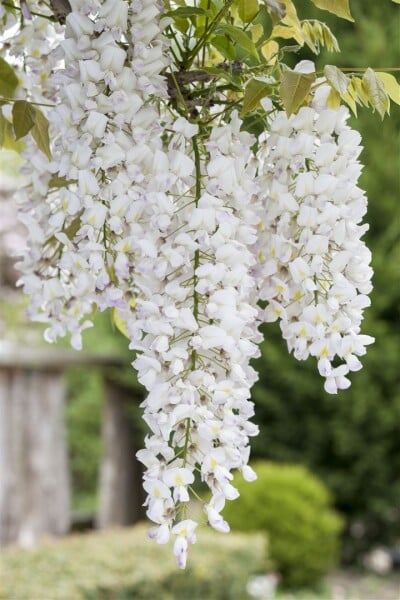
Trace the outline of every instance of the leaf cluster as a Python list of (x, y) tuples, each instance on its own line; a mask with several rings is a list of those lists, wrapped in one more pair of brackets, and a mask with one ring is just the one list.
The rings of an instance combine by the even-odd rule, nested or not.
[[(400, 103), (400, 86), (392, 75), (367, 68), (361, 77), (359, 71), (346, 73), (338, 67), (326, 65), (320, 78), (313, 74), (294, 71), (287, 66), (289, 57), (305, 48), (316, 56), (324, 49), (334, 53), (339, 51), (338, 40), (326, 22), (315, 18), (300, 19), (297, 8), (302, 0), (198, 0), (195, 6), (184, 0), (165, 0), (166, 16), (171, 22), (164, 32), (170, 39), (173, 64), (166, 72), (171, 108), (200, 125), (204, 131), (219, 117), (229, 118), (231, 110), (238, 110), (244, 121), (243, 127), (258, 135), (267, 127), (268, 112), (264, 109), (262, 99), (269, 97), (274, 108), (286, 110), (288, 115), (297, 112), (301, 106), (309, 104), (317, 87), (324, 81), (331, 86), (329, 105), (335, 107), (344, 101), (356, 115), (358, 106), (370, 107), (382, 116), (390, 112), (390, 102)], [(17, 66), (0, 58), (0, 146), (20, 152), (24, 146), (24, 137), (31, 134), (39, 149), (50, 159), (49, 125), (45, 115), (38, 105), (25, 98), (14, 98), (19, 84)], [(354, 22), (348, 0), (310, 0), (310, 5), (350, 22)], [(19, 8), (7, 2), (7, 11), (15, 11)], [(41, 18), (32, 13), (31, 18)]]
[[(50, 159), (51, 157), (49, 134), (49, 123), (39, 106), (24, 99), (14, 99), (15, 93), (18, 87), (19, 81), (14, 68), (7, 61), (0, 57), (0, 148), (21, 152), (24, 146), (22, 138), (31, 133), (39, 149)], [(8, 118), (4, 113), (4, 107), (9, 105), (11, 106), (11, 113)]]
[[(358, 106), (369, 107), (383, 116), (390, 111), (390, 102), (400, 103), (399, 85), (393, 75), (367, 68), (352, 72), (327, 64), (321, 74), (304, 73), (288, 68), (287, 56), (305, 49), (316, 55), (323, 49), (333, 52), (339, 52), (339, 43), (328, 24), (318, 19), (301, 19), (293, 0), (200, 0), (197, 7), (187, 6), (184, 0), (166, 2), (172, 24), (167, 30), (171, 43), (171, 51), (174, 58), (172, 69), (177, 75), (189, 73), (193, 68), (212, 73), (213, 81), (210, 85), (193, 81), (188, 87), (175, 82), (180, 89), (175, 95), (174, 108), (200, 124), (209, 123), (210, 108), (216, 105), (223, 105), (220, 114), (227, 117), (232, 109), (239, 109), (241, 117), (245, 119), (244, 128), (256, 134), (266, 128), (268, 113), (264, 110), (262, 100), (268, 96), (276, 109), (285, 109), (288, 115), (297, 112), (300, 107), (310, 103), (316, 89), (324, 82), (331, 87), (329, 106), (336, 107), (343, 101), (356, 115)], [(348, 0), (310, 0), (315, 7), (328, 12), (351, 23), (354, 21)]]

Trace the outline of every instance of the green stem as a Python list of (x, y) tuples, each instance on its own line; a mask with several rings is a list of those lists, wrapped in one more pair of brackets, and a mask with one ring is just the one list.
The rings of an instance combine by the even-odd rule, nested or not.
[(226, 3), (210, 23), (209, 25), (194, 47), (183, 62), (183, 65), (185, 69), (189, 68), (200, 51), (206, 43), (209, 36), (215, 28), (224, 17), (235, 0), (226, 0)]
[[(178, 39), (176, 35), (176, 34), (171, 26), (169, 26), (167, 31), (171, 36), (172, 37), (181, 56), (182, 58), (184, 54), (182, 47), (181, 49), (181, 47)], [(178, 61), (177, 64), (180, 64), (180, 61)], [(177, 60), (176, 54), (175, 56), (176, 60)]]
[[(195, 194), (195, 206), (198, 207), (198, 202), (201, 196), (201, 160), (199, 147), (197, 138), (198, 137), (194, 136), (192, 141), (193, 147), (195, 166), (196, 179)], [(194, 261), (194, 283), (193, 281), (194, 289), (193, 298), (194, 302), (193, 313), (196, 320), (198, 320), (199, 308), (199, 296), (196, 290), (197, 281), (197, 277), (196, 272), (200, 264), (200, 251), (198, 248), (195, 252)]]
[[(57, 21), (54, 16), (43, 15), (43, 14), (35, 12), (29, 9), (30, 14), (36, 16), (55, 22)], [(20, 7), (10, 4), (3, 2), (3, 6), (16, 10), (22, 13), (22, 9)]]
[[(195, 175), (196, 179), (195, 190), (195, 205), (198, 206), (198, 202), (201, 196), (201, 159), (199, 146), (197, 136), (193, 136), (192, 141), (195, 166)], [(197, 249), (194, 256), (193, 292), (193, 314), (196, 321), (198, 323), (199, 315), (199, 295), (196, 289), (197, 282), (198, 280), (196, 272), (200, 264), (200, 251)], [(187, 453), (190, 437), (191, 419), (187, 418), (186, 423), (185, 442), (184, 446), (183, 461), (185, 467), (187, 458)], [(197, 351), (193, 349), (191, 355), (191, 368), (193, 372), (196, 368)]]
[[(206, 47), (204, 44), (202, 51), (202, 66), (205, 66), (206, 58)], [(209, 25), (209, 18), (207, 15), (205, 22), (205, 30), (207, 30)], [(210, 10), (211, 6), (211, 0), (208, 0), (207, 3), (207, 10)]]
[[(38, 106), (50, 107), (53, 108), (57, 106), (55, 104), (51, 104), (34, 102), (28, 100), (29, 104), (35, 105)], [(16, 98), (10, 98), (2, 96), (0, 98), (1, 101), (8, 102), (15, 102), (21, 99)]]
[(184, 97), (182, 93), (181, 89), (174, 72), (171, 69), (170, 73), (172, 78), (180, 100), (183, 106), (183, 109), (186, 117), (189, 117), (189, 111)]
[[(400, 71), (400, 67), (381, 67), (383, 68), (375, 67), (337, 67), (340, 71), (345, 72), (364, 72), (368, 70), (370, 68), (375, 71), (388, 72), (398, 72)], [(316, 75), (323, 75), (324, 73), (323, 71), (319, 71)]]

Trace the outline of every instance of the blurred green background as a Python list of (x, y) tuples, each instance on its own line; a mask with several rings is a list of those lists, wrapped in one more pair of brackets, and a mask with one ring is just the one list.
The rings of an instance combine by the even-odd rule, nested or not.
[[(351, 118), (352, 125), (362, 133), (365, 149), (361, 157), (365, 167), (360, 183), (369, 197), (369, 231), (366, 238), (373, 254), (374, 288), (371, 308), (365, 313), (364, 332), (375, 337), (376, 341), (363, 359), (363, 370), (353, 374), (351, 388), (334, 396), (325, 394), (313, 360), (300, 363), (288, 355), (277, 325), (266, 326), (261, 358), (256, 363), (261, 378), (254, 390), (256, 420), (262, 432), (253, 442), (253, 457), (270, 461), (304, 465), (325, 484), (336, 509), (343, 519), (341, 558), (344, 565), (361, 565), (366, 553), (379, 546), (394, 548), (400, 541), (400, 190), (400, 108), (393, 104), (391, 115), (382, 122), (379, 116), (361, 108), (357, 119)], [(308, 0), (300, 0), (296, 3), (301, 17), (318, 18), (327, 22), (339, 40), (342, 54), (321, 53), (316, 65), (333, 64), (344, 67), (398, 67), (400, 63), (400, 8), (389, 0), (351, 0), (355, 24), (347, 23), (314, 8)], [(66, 414), (73, 493), (74, 512), (95, 512), (101, 451), (101, 409), (103, 392), (100, 372), (75, 369), (68, 373), (69, 397)], [(131, 385), (133, 406), (137, 406), (141, 393), (129, 364), (131, 358), (124, 338), (114, 329), (107, 316), (100, 314), (96, 328), (85, 333), (85, 347), (89, 350), (126, 356), (126, 367), (113, 374), (126, 385)], [(14, 292), (7, 289), (0, 300), (4, 331), (13, 329), (13, 337), (39, 339), (40, 331), (22, 321), (23, 300), (17, 299)], [(192, 589), (179, 596), (171, 582), (171, 590), (163, 598), (211, 598), (208, 592), (196, 597)], [(0, 164), (3, 173), (15, 167), (15, 163), (3, 154)], [(306, 598), (330, 598), (328, 591), (322, 591), (317, 595), (300, 596)], [(98, 592), (93, 598), (126, 598)], [(356, 590), (351, 600), (363, 600), (372, 596), (360, 596)], [(378, 585), (375, 600), (386, 598)], [(138, 421), (138, 410), (132, 410), (131, 419)], [(304, 50), (301, 58), (314, 58)], [(10, 557), (11, 564), (19, 564), (17, 558)], [(220, 596), (241, 599), (240, 595)], [(142, 598), (137, 592), (129, 598)]]

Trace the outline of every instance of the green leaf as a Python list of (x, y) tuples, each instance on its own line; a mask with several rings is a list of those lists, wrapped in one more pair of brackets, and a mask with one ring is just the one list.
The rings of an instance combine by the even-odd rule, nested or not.
[(253, 26), (257, 26), (261, 25), (263, 29), (263, 33), (261, 38), (257, 39), (257, 45), (258, 47), (268, 40), (271, 34), (273, 25), (272, 26), (272, 21), (271, 16), (266, 7), (267, 6), (261, 6), (257, 15), (253, 20)]
[(308, 95), (312, 85), (315, 80), (315, 73), (302, 73), (290, 70), (291, 69), (285, 69), (281, 74), (280, 93), (285, 110), (288, 116), (294, 113), (296, 113)]
[(394, 3), (399, 4), (400, 4), (400, 0), (392, 0)]
[(236, 55), (235, 52), (235, 48), (231, 41), (227, 37), (223, 35), (217, 35), (210, 39), (210, 44), (214, 46), (221, 55), (226, 59), (230, 61), (234, 60)]
[(354, 22), (353, 18), (350, 11), (349, 0), (311, 0), (316, 7), (334, 14), (339, 17), (350, 21)]
[(48, 186), (51, 190), (51, 188), (60, 188), (67, 187), (72, 184), (77, 182), (75, 181), (77, 180), (68, 180), (66, 177), (62, 176), (62, 177), (57, 174), (51, 177), (48, 183)]
[(252, 79), (246, 87), (244, 96), (243, 101), (243, 106), (241, 111), (240, 116), (243, 117), (256, 109), (261, 99), (270, 94), (272, 90), (272, 88), (270, 84), (266, 82), (259, 79)]
[(36, 106), (34, 109), (36, 114), (35, 123), (31, 130), (32, 135), (39, 149), (46, 155), (49, 160), (51, 160), (51, 156), (49, 136), (49, 124), (47, 119), (39, 109)]
[(324, 69), (324, 74), (328, 82), (340, 95), (344, 94), (347, 90), (349, 85), (349, 80), (347, 76), (339, 69), (335, 66), (331, 65), (326, 65)]
[[(382, 82), (388, 95), (396, 104), (400, 104), (400, 85), (394, 76), (388, 73), (382, 72), (376, 72), (376, 74)], [(397, 1), (400, 3), (400, 0)]]
[(238, 5), (238, 11), (240, 19), (245, 23), (249, 23), (255, 18), (259, 11), (259, 7), (258, 0), (239, 0)]
[(376, 109), (382, 119), (389, 108), (389, 100), (383, 82), (371, 68), (368, 68), (363, 77), (363, 83), (371, 105)]
[(13, 127), (15, 135), (15, 137), (17, 140), (25, 136), (31, 130), (35, 123), (36, 113), (34, 107), (28, 102), (24, 100), (18, 100), (14, 102), (12, 110)]
[(220, 24), (217, 31), (222, 34), (228, 36), (236, 44), (247, 52), (251, 56), (258, 60), (259, 60), (259, 56), (256, 48), (253, 42), (249, 36), (242, 30), (232, 25), (226, 24)]
[(2, 96), (12, 98), (18, 85), (18, 78), (15, 73), (14, 68), (7, 63), (4, 59), (0, 57), (0, 93)]

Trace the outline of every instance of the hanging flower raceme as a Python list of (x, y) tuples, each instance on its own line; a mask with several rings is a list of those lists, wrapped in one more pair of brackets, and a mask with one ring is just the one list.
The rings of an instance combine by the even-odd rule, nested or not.
[(52, 161), (47, 166), (47, 180), (54, 181), (55, 190), (42, 200), (43, 209), (25, 212), (22, 218), (31, 228), (30, 248), (21, 265), (26, 274), (21, 279), (24, 289), (32, 295), (30, 317), (50, 323), (45, 339), (52, 341), (68, 332), (72, 334), (72, 346), (81, 348), (81, 331), (91, 325), (90, 316), (93, 306), (124, 308), (130, 304), (132, 286), (129, 258), (131, 236), (140, 234), (137, 214), (132, 209), (132, 200), (144, 194), (142, 184), (153, 164), (153, 157), (160, 145), (162, 131), (157, 103), (148, 104), (151, 97), (166, 98), (166, 86), (160, 72), (168, 62), (164, 52), (166, 44), (159, 25), (160, 7), (156, 2), (129, 3), (122, 0), (114, 0), (89, 4), (75, 0), (66, 21), (65, 40), (61, 42), (58, 54), (65, 62), (65, 68), (57, 70), (51, 81), (60, 89), (60, 103), (48, 114), (54, 140)]
[[(32, 297), (30, 317), (50, 323), (45, 335), (49, 342), (70, 331), (74, 347), (81, 348), (81, 331), (90, 325), (92, 306), (116, 308), (127, 325), (132, 348), (139, 351), (135, 366), (150, 394), (144, 402), (145, 418), (152, 433), (139, 457), (148, 466), (144, 486), (148, 494), (148, 515), (159, 527), (151, 533), (160, 543), (175, 535), (174, 551), (179, 565), (185, 567), (187, 546), (195, 540), (196, 521), (185, 517), (197, 470), (213, 492), (205, 507), (208, 523), (222, 532), (230, 529), (220, 514), (226, 500), (239, 495), (231, 483), (233, 468), (240, 468), (247, 479), (255, 478), (248, 464), (250, 436), (257, 434), (257, 427), (249, 422), (254, 413), (249, 391), (257, 376), (248, 361), (258, 353), (256, 287), (251, 271), (255, 261), (251, 248), (256, 242), (257, 211), (253, 209), (255, 165), (250, 148), (253, 142), (250, 135), (239, 132), (241, 123), (235, 115), (228, 126), (214, 128), (205, 144), (196, 125), (160, 110), (159, 101), (167, 96), (165, 81), (159, 74), (167, 63), (161, 29), (153, 24), (160, 11), (154, 3), (132, 5), (132, 27), (123, 1), (93, 6), (76, 0), (67, 19), (65, 37), (57, 54), (67, 63), (51, 79), (60, 92), (60, 104), (48, 115), (54, 137), (52, 162), (46, 164), (43, 209), (28, 204), (31, 234), (30, 247), (24, 258), (22, 284)], [(166, 148), (162, 136), (167, 127), (171, 140)], [(49, 181), (54, 179), (56, 190), (48, 195)]]
[(369, 226), (361, 223), (367, 207), (366, 197), (357, 184), (361, 169), (358, 158), (361, 151), (359, 134), (346, 125), (349, 114), (347, 108), (330, 109), (323, 105), (323, 88), (319, 93), (320, 102), (316, 107), (304, 107), (289, 119), (284, 112), (276, 113), (258, 153), (260, 164), (260, 186), (263, 191), (265, 211), (264, 229), (258, 246), (260, 265), (259, 275), (260, 298), (268, 302), (265, 312), (266, 322), (279, 320), (284, 339), (297, 359), (304, 360), (310, 355), (316, 357), (320, 374), (326, 378), (325, 387), (327, 392), (334, 393), (349, 386), (351, 381), (345, 375), (362, 367), (358, 357), (366, 353), (365, 346), (373, 342), (373, 337), (359, 333), (364, 308), (371, 304), (368, 295), (372, 288), (371, 281), (370, 252), (361, 238)]
[[(31, 58), (26, 58), (26, 87), (34, 99), (49, 100), (57, 105), (47, 113), (52, 141), (52, 158), (39, 154), (28, 139), (25, 151), (27, 186), (19, 201), (21, 220), (29, 228), (29, 243), (21, 264), (21, 284), (31, 297), (29, 317), (47, 323), (45, 337), (50, 343), (69, 332), (73, 347), (82, 348), (81, 332), (91, 325), (91, 310), (112, 308), (125, 324), (139, 379), (149, 393), (141, 406), (150, 432), (137, 456), (145, 466), (146, 515), (156, 524), (149, 533), (159, 544), (174, 539), (174, 553), (181, 569), (186, 565), (188, 546), (196, 541), (197, 516), (190, 513), (193, 496), (202, 502), (208, 524), (222, 533), (230, 530), (221, 513), (227, 500), (234, 500), (239, 494), (232, 483), (234, 470), (239, 469), (248, 482), (256, 477), (249, 465), (249, 438), (257, 434), (250, 392), (257, 376), (249, 361), (259, 355), (259, 323), (278, 320), (289, 348), (299, 360), (315, 355), (329, 393), (349, 386), (348, 372), (362, 368), (359, 359), (372, 339), (359, 333), (363, 310), (368, 305), (371, 286), (370, 253), (361, 239), (368, 226), (362, 224), (367, 199), (358, 187), (360, 138), (347, 124), (347, 109), (326, 109), (321, 86), (311, 107), (303, 107), (295, 116), (273, 111), (265, 122), (269, 129), (257, 140), (247, 132), (236, 111), (238, 83), (231, 78), (248, 76), (241, 63), (219, 65), (210, 72), (196, 68), (195, 50), (202, 50), (202, 68), (206, 57), (203, 41), (185, 49), (179, 34), (172, 33), (172, 48), (163, 32), (173, 22), (163, 16), (163, 2), (156, 0), (72, 0), (62, 40), (58, 23), (50, 35), (43, 23), (32, 24)], [(196, 479), (208, 485), (208, 497), (202, 500), (195, 490)], [(35, 60), (41, 59), (55, 73), (40, 75)], [(228, 86), (207, 85), (221, 71)], [(35, 96), (40, 77), (44, 79), (41, 96)], [(14, 52), (23, 54), (21, 39)]]
[(185, 567), (187, 547), (194, 539), (195, 520), (187, 518), (187, 504), (195, 492), (191, 486), (197, 471), (213, 493), (204, 507), (209, 525), (224, 533), (230, 529), (220, 514), (226, 500), (234, 500), (239, 494), (231, 483), (234, 469), (240, 469), (248, 480), (255, 476), (247, 464), (249, 456), (249, 436), (255, 435), (259, 429), (248, 420), (254, 415), (253, 403), (249, 399), (251, 386), (257, 378), (249, 363), (251, 358), (258, 355), (258, 310), (254, 303), (256, 283), (250, 273), (255, 261), (251, 248), (256, 242), (257, 213), (251, 207), (255, 190), (251, 151), (252, 137), (239, 131), (241, 122), (234, 115), (230, 123), (214, 129), (204, 147), (192, 125), (179, 118), (168, 151), (157, 157), (163, 176), (153, 176), (153, 191), (148, 190), (146, 208), (142, 213), (143, 237), (131, 241), (137, 252), (134, 280), (137, 293), (136, 318), (130, 323), (128, 314), (124, 315), (132, 341), (131, 348), (140, 352), (134, 363), (140, 381), (150, 392), (143, 404), (146, 421), (152, 431), (138, 457), (147, 467), (144, 486), (148, 494), (146, 515), (158, 525), (150, 534), (160, 543), (168, 542), (171, 532), (175, 537), (174, 551), (180, 567)]

